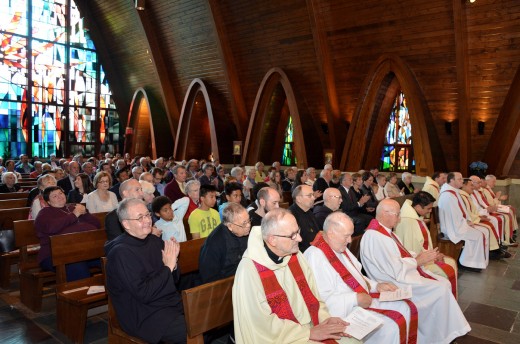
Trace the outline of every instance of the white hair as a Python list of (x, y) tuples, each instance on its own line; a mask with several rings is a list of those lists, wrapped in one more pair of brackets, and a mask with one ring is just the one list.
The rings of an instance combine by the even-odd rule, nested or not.
[(408, 172), (404, 172), (403, 174), (402, 172), (401, 178), (403, 181), (408, 177), (412, 177), (412, 174)]

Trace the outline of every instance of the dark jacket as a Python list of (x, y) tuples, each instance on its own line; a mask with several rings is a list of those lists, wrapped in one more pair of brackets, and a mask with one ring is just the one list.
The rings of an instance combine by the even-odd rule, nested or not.
[(119, 219), (117, 213), (117, 209), (113, 209), (115, 210), (109, 211), (105, 217), (105, 230), (107, 234), (107, 241), (110, 241), (116, 238), (126, 231), (125, 230), (119, 221)]
[(164, 191), (164, 195), (168, 197), (171, 201), (172, 203), (181, 198), (186, 196), (180, 189), (179, 185), (175, 179), (174, 179), (166, 185)]
[(61, 187), (66, 195), (68, 195), (70, 191), (74, 189), (75, 188), (73, 184), (70, 180), (69, 176), (67, 176), (61, 179), (57, 182), (57, 186)]
[(14, 187), (14, 191), (9, 189), (6, 184), (0, 184), (0, 193), (5, 193), (18, 192), (21, 188), (19, 184), (14, 184), (13, 189)]
[(397, 184), (398, 188), (404, 192), (404, 195), (413, 194), (414, 192), (414, 188), (413, 183), (410, 183), (409, 187), (401, 180), (399, 180)]
[(207, 283), (211, 282), (235, 275), (239, 263), (247, 247), (248, 236), (238, 237), (232, 233), (222, 222), (209, 235), (201, 248), (199, 262), (199, 269), (200, 277), (203, 283)]
[(302, 240), (299, 245), (300, 251), (303, 252), (310, 246), (310, 244), (314, 239), (316, 235), (321, 229), (317, 222), (312, 210), (305, 212), (294, 202), (288, 209), (295, 217), (299, 227), (301, 231), (300, 233)]
[(333, 212), (331, 209), (324, 205), (318, 205), (313, 208), (313, 213), (318, 224), (320, 230), (323, 230), (323, 225), (325, 220), (327, 216)]

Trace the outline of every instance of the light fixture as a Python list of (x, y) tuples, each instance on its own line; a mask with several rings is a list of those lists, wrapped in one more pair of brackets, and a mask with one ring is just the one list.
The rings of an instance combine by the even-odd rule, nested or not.
[(483, 121), (478, 121), (477, 130), (478, 128), (478, 133), (479, 135), (483, 135), (484, 134), (485, 126), (485, 122)]
[(469, 0), (470, 3), (472, 3), (476, 2), (476, 0)]
[(135, 6), (136, 10), (142, 11), (145, 10), (145, 0), (135, 0)]

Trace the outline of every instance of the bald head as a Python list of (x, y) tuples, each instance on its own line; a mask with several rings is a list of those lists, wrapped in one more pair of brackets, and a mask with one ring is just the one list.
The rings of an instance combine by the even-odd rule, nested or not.
[(376, 211), (376, 219), (384, 226), (388, 228), (394, 228), (399, 221), (400, 217), (400, 208), (399, 203), (394, 200), (390, 199), (383, 199), (378, 205)]
[(338, 210), (342, 201), (342, 199), (340, 191), (336, 188), (327, 188), (324, 192), (323, 196), (324, 204), (327, 207), (333, 211), (334, 211)]
[(120, 194), (122, 198), (123, 199), (134, 198), (143, 199), (143, 192), (142, 187), (138, 180), (131, 178), (121, 183), (120, 188)]
[(348, 245), (352, 240), (352, 235), (354, 232), (354, 225), (350, 217), (342, 212), (337, 211), (330, 214), (326, 219), (323, 226), (324, 235), (323, 233), (324, 240), (328, 243), (332, 250), (339, 253), (345, 251)]

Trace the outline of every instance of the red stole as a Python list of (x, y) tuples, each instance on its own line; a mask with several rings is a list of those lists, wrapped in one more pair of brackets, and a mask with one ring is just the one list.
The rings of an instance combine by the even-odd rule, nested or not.
[(430, 184), (438, 191), (436, 192), (440, 192), (440, 191), (439, 187), (433, 184)]
[[(282, 319), (290, 320), (296, 323), (299, 323), (294, 314), (290, 305), (287, 295), (280, 285), (273, 271), (258, 263), (253, 261), (262, 282), (268, 303), (270, 305), (272, 312)], [(311, 317), (312, 321), (315, 326), (319, 324), (319, 302), (312, 292), (307, 282), (304, 274), (298, 261), (297, 254), (293, 254), (289, 261), (288, 266), (299, 288)], [(322, 342), (330, 344), (338, 342), (333, 340), (327, 340)]]
[[(492, 232), (498, 242), (500, 243), (502, 224), (502, 219), (498, 217), (494, 216), (490, 214), (490, 216), (492, 216), (496, 218), (498, 223), (498, 228), (497, 228), (489, 221), (485, 220), (481, 220), (480, 223), (484, 224), (490, 228), (490, 232)], [(459, 195), (467, 200), (466, 201), (470, 208), (472, 208), (471, 204), (473, 202), (470, 195), (469, 197), (463, 194)], [(473, 209), (469, 209), (470, 212), (473, 212)]]
[[(330, 247), (325, 241), (322, 236), (321, 230), (311, 244), (322, 251), (334, 269), (348, 286), (357, 293), (365, 293), (374, 298), (379, 298), (379, 293), (371, 293), (362, 286), (339, 259)], [(407, 344), (406, 327), (406, 320), (402, 314), (396, 311), (378, 309), (369, 307), (368, 310), (370, 310), (382, 314), (392, 319), (399, 326), (400, 342), (402, 344)], [(410, 330), (408, 338), (408, 344), (412, 344), (417, 342), (418, 314), (416, 306), (409, 300), (404, 300), (410, 308), (411, 316)], [(344, 251), (343, 254), (352, 263), (349, 256)]]
[[(442, 261), (437, 261), (433, 263), (436, 264), (440, 268), (441, 268), (448, 278), (452, 287), (452, 292), (456, 299), (457, 297), (457, 280), (456, 271), (450, 265), (445, 263)], [(429, 248), (429, 237), (428, 232), (424, 223), (424, 222), (419, 219), (417, 221), (421, 230), (424, 239), (423, 248), (428, 251)]]

